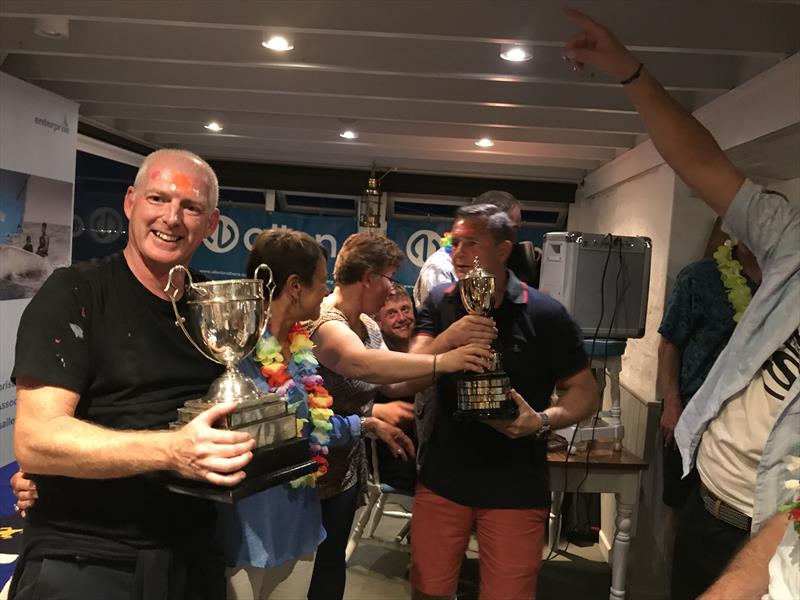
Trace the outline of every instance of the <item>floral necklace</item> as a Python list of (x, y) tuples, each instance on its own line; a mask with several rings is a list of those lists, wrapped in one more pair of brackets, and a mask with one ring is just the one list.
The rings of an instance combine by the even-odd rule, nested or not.
[(262, 365), (260, 370), (272, 392), (287, 399), (289, 411), (296, 415), (298, 435), (308, 436), (312, 460), (319, 464), (317, 471), (291, 481), (292, 487), (296, 488), (305, 485), (314, 486), (318, 478), (326, 473), (329, 465), (328, 458), (329, 432), (332, 428), (330, 421), (333, 412), (331, 408), (333, 400), (323, 383), (323, 379), (317, 372), (319, 364), (313, 353), (314, 344), (311, 340), (307, 330), (297, 322), (288, 332), (289, 349), (291, 356), (288, 363), (284, 362), (281, 345), (267, 328), (258, 342), (254, 355), (254, 360)]
[[(793, 478), (786, 481), (784, 485), (786, 489), (793, 491), (793, 495), (789, 501), (778, 508), (780, 512), (788, 512), (789, 518), (795, 531), (800, 535), (800, 479)], [(794, 477), (800, 477), (800, 456), (790, 454), (784, 458), (784, 463), (786, 467)], [(795, 451), (800, 454), (800, 444), (795, 447)]]
[(734, 244), (731, 240), (727, 240), (719, 246), (713, 255), (721, 275), (721, 280), (726, 290), (728, 299), (734, 310), (733, 320), (738, 323), (749, 304), (752, 298), (752, 293), (742, 272), (742, 264), (732, 257), (732, 251)]
[(450, 255), (452, 251), (452, 236), (451, 232), (445, 232), (440, 239), (440, 244), (442, 248), (444, 248), (447, 254)]

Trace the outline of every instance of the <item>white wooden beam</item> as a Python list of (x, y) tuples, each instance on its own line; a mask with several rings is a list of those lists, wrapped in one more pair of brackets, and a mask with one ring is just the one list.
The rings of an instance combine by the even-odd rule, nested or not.
[[(720, 145), (725, 150), (775, 132), (800, 122), (800, 53), (792, 56), (696, 111), (694, 115), (707, 127)], [(631, 150), (586, 176), (584, 183), (585, 197), (590, 197), (663, 163), (663, 159), (651, 141), (647, 140)]]

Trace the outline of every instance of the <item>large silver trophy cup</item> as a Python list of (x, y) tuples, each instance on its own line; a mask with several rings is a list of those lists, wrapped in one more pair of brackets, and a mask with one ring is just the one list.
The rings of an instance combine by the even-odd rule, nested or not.
[[(514, 418), (517, 414), (516, 404), (508, 396), (510, 385), (510, 379), (502, 369), (499, 353), (493, 350), (489, 368), (485, 373), (463, 373), (457, 381), (457, 411), (453, 414), (460, 419), (505, 419)], [(479, 260), (475, 256), (473, 269), (458, 282), (462, 303), (470, 315), (488, 316), (494, 304), (495, 286), (495, 277), (480, 266)]]
[[(208, 359), (225, 366), (225, 372), (213, 382), (204, 397), (187, 402), (178, 412), (178, 419), (169, 426), (174, 429), (181, 428), (202, 412), (219, 403), (236, 402), (240, 406), (214, 426), (221, 428), (249, 432), (256, 442), (252, 460), (245, 469), (248, 477), (233, 489), (185, 479), (168, 478), (167, 485), (173, 491), (226, 502), (230, 502), (312, 471), (317, 467), (310, 459), (307, 439), (298, 436), (295, 416), (289, 412), (286, 400), (273, 393), (262, 392), (253, 381), (239, 370), (237, 365), (254, 350), (269, 320), (272, 297), (275, 288), (270, 267), (262, 263), (256, 270), (252, 279), (211, 281), (195, 283), (188, 269), (179, 264), (170, 270), (166, 289), (176, 315), (176, 323), (196, 349)], [(177, 302), (183, 289), (185, 296), (187, 317), (180, 315)], [(178, 272), (184, 275), (186, 285), (182, 288), (175, 286), (173, 280)], [(259, 278), (260, 271), (265, 271), (268, 277)], [(269, 298), (263, 294), (266, 286)]]

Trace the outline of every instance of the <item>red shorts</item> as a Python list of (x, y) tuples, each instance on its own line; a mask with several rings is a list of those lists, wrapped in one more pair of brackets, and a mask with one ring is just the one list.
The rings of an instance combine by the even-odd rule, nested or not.
[(480, 600), (518, 600), (535, 598), (537, 582), (549, 509), (489, 509), (468, 507), (442, 497), (420, 484), (416, 489), (412, 513), (411, 544), (411, 584), (416, 591), (433, 596), (452, 596), (456, 591), (459, 572), (472, 530), (476, 529), (479, 547), (480, 569)]

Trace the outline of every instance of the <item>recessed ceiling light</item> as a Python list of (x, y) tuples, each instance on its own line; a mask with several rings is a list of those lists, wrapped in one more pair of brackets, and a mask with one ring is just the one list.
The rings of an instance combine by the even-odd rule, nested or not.
[(482, 148), (489, 148), (493, 146), (494, 146), (494, 143), (491, 139), (487, 138), (481, 138), (475, 142), (475, 145)]
[(342, 138), (350, 140), (357, 139), (359, 136), (357, 132), (353, 130), (349, 129), (345, 130), (344, 130), (339, 134)]
[(262, 46), (268, 49), (279, 52), (284, 52), (292, 50), (294, 47), (289, 40), (282, 36), (272, 36), (262, 42)]
[(34, 33), (39, 36), (54, 39), (64, 39), (69, 37), (69, 21), (67, 17), (63, 16), (46, 16), (36, 18), (34, 22)]
[(532, 53), (526, 48), (522, 46), (515, 45), (509, 46), (503, 48), (500, 55), (502, 59), (512, 62), (522, 62), (530, 60), (532, 57)]
[(207, 130), (209, 130), (213, 132), (220, 132), (223, 130), (223, 126), (219, 124), (219, 123), (215, 121), (211, 121), (204, 126)]

